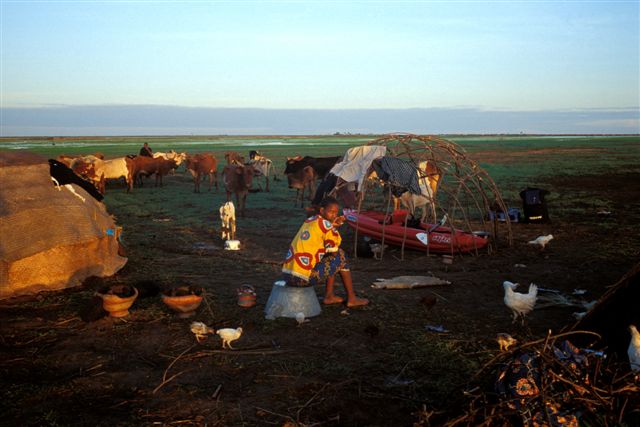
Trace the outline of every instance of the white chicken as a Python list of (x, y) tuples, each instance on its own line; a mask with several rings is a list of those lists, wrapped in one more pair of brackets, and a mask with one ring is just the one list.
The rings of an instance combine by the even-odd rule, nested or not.
[(211, 334), (216, 333), (214, 329), (201, 322), (191, 322), (190, 328), (191, 332), (195, 334), (196, 340), (199, 342), (207, 337), (207, 334)]
[(540, 247), (540, 250), (544, 250), (546, 246), (554, 237), (551, 233), (549, 235), (537, 237), (535, 240), (528, 241), (528, 244), (535, 245)]
[(216, 332), (222, 340), (222, 348), (224, 349), (226, 344), (229, 348), (229, 349), (233, 349), (231, 342), (236, 340), (241, 337), (243, 331), (242, 327), (239, 327), (235, 329), (231, 328), (227, 328), (219, 329)]
[(637, 329), (635, 325), (630, 325), (629, 330), (631, 334), (631, 340), (628, 349), (628, 355), (630, 363), (631, 368), (633, 372), (640, 373), (640, 334)]
[(298, 326), (300, 326), (304, 323), (310, 321), (307, 319), (305, 319), (305, 316), (303, 312), (298, 312), (295, 314), (295, 318), (298, 324)]
[(522, 324), (524, 324), (524, 319), (527, 314), (532, 311), (535, 305), (536, 301), (538, 288), (535, 284), (531, 283), (529, 287), (529, 291), (527, 294), (517, 293), (513, 291), (519, 284), (506, 281), (503, 284), (505, 293), (504, 298), (504, 303), (513, 313), (513, 321), (514, 323), (519, 315), (521, 318)]
[(374, 257), (374, 259), (381, 259), (381, 255), (383, 251), (387, 249), (388, 245), (383, 245), (379, 243), (370, 243), (369, 245)]

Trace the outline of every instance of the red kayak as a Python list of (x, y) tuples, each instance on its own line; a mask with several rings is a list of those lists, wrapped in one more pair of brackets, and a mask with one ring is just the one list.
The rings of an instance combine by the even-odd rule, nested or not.
[[(451, 234), (451, 228), (421, 223), (422, 228), (406, 227), (406, 236), (405, 247), (436, 253), (463, 253), (483, 248), (489, 243), (488, 234), (483, 232), (471, 233), (456, 229)], [(380, 241), (382, 240), (383, 221), (385, 214), (381, 212), (367, 211), (358, 213), (354, 210), (344, 209), (344, 214), (349, 225), (360, 233)], [(407, 210), (398, 210), (388, 217), (387, 223), (384, 227), (385, 243), (401, 246), (405, 235), (404, 221), (408, 214)]]

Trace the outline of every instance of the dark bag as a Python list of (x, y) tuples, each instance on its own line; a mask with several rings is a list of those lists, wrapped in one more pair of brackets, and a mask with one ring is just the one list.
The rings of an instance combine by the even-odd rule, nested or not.
[(524, 215), (523, 222), (534, 223), (550, 223), (545, 196), (549, 194), (549, 191), (542, 189), (529, 187), (519, 193), (523, 201), (523, 209)]

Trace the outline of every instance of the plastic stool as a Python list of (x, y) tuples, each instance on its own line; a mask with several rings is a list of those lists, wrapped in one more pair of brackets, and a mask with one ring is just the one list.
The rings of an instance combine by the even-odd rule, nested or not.
[(295, 318), (296, 314), (302, 312), (306, 318), (314, 317), (321, 313), (321, 308), (314, 287), (295, 287), (283, 285), (283, 281), (275, 282), (265, 307), (265, 318), (272, 320), (279, 317)]

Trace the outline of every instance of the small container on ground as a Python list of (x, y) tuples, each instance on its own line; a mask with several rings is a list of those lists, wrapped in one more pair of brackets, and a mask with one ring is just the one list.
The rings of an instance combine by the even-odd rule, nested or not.
[(125, 317), (129, 315), (128, 309), (131, 307), (138, 295), (138, 291), (135, 287), (124, 285), (113, 285), (101, 290), (96, 293), (103, 301), (103, 308), (109, 313), (111, 317), (118, 318)]
[(224, 245), (224, 249), (227, 250), (231, 250), (235, 251), (240, 250), (240, 241), (238, 240), (226, 240)]
[(453, 259), (455, 258), (451, 255), (443, 255), (442, 258), (442, 262), (445, 264), (449, 264), (447, 265), (453, 264)]
[(200, 305), (204, 297), (204, 288), (197, 286), (179, 286), (162, 293), (162, 299), (164, 303), (174, 311), (176, 312), (179, 318), (188, 318), (193, 316)]

